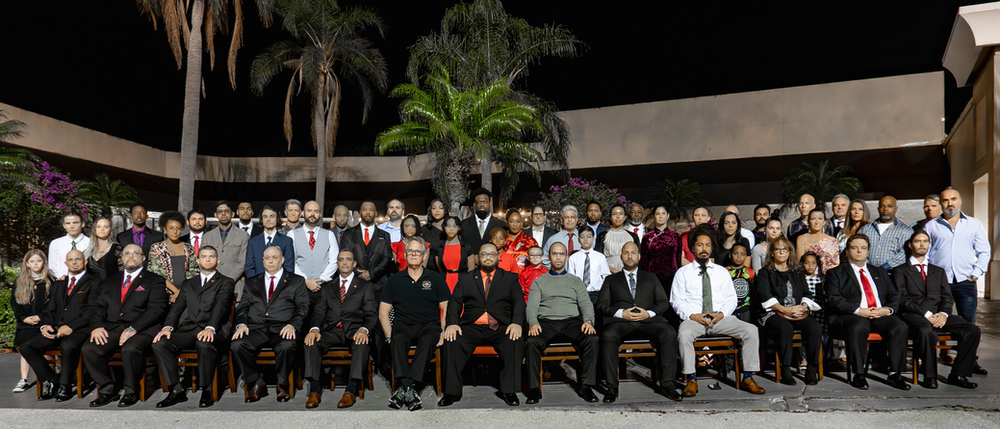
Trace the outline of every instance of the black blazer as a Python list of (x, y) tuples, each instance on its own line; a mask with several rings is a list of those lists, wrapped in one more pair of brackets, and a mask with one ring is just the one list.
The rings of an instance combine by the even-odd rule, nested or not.
[(816, 299), (808, 287), (804, 272), (799, 268), (793, 268), (785, 275), (772, 267), (768, 266), (762, 268), (755, 277), (755, 287), (758, 300), (751, 306), (756, 315), (762, 315), (765, 311), (760, 305), (772, 299), (776, 299), (781, 306), (787, 296), (786, 280), (792, 283), (793, 300), (797, 305), (801, 304), (803, 298), (807, 298), (822, 306)]
[(954, 301), (948, 280), (945, 271), (941, 268), (932, 264), (927, 264), (927, 281), (923, 279), (918, 268), (908, 262), (893, 269), (893, 278), (900, 296), (901, 311), (905, 313), (914, 313), (922, 316), (927, 312), (935, 313), (942, 312), (951, 314)]
[(143, 269), (132, 281), (122, 302), (121, 289), (124, 279), (124, 271), (108, 277), (101, 285), (100, 293), (94, 298), (92, 310), (90, 327), (95, 329), (101, 327), (110, 330), (119, 326), (132, 327), (139, 333), (154, 335), (160, 330), (161, 324), (166, 312), (168, 301), (166, 293), (165, 278)]
[(101, 291), (100, 287), (102, 280), (99, 276), (87, 270), (75, 285), (71, 295), (67, 295), (68, 278), (54, 282), (51, 287), (49, 301), (41, 318), (42, 320), (40, 326), (49, 325), (56, 329), (64, 325), (75, 331), (87, 327), (91, 320), (89, 316), (90, 302)]
[(49, 298), (48, 298), (44, 279), (34, 283), (34, 293), (33, 298), (28, 304), (17, 304), (15, 294), (16, 286), (11, 288), (10, 305), (16, 319), (16, 330), (27, 329), (37, 329), (42, 325), (31, 325), (23, 322), (24, 319), (31, 316), (37, 316), (42, 317)]
[(388, 232), (374, 226), (374, 235), (370, 237), (368, 245), (364, 243), (364, 234), (361, 223), (344, 231), (340, 250), (352, 250), (356, 264), (356, 269), (369, 270), (370, 280), (376, 291), (381, 291), (385, 283), (387, 275), (396, 272), (391, 245), (391, 237)]
[[(144, 237), (142, 246), (143, 252), (146, 257), (146, 262), (148, 265), (149, 256), (149, 252), (151, 245), (164, 240), (164, 234), (155, 231), (147, 225), (143, 232)], [(115, 236), (118, 242), (123, 248), (130, 244), (135, 244), (133, 236), (133, 228), (129, 228)]]
[(304, 279), (296, 274), (285, 271), (276, 283), (275, 291), (271, 301), (267, 300), (267, 289), (270, 285), (265, 285), (266, 272), (257, 275), (247, 279), (243, 294), (236, 311), (234, 326), (245, 323), (250, 330), (265, 329), (276, 336), (284, 326), (290, 324), (300, 333), (309, 309), (309, 298)]
[(215, 328), (217, 332), (222, 335), (224, 331), (228, 333), (228, 328), (224, 330), (224, 325), (229, 322), (232, 305), (235, 298), (235, 281), (217, 272), (202, 287), (201, 282), (201, 274), (186, 280), (180, 285), (178, 297), (169, 310), (164, 325), (173, 327), (176, 332), (186, 332), (194, 330), (202, 330), (209, 326)]
[(496, 268), (491, 282), (489, 296), (484, 296), (484, 288), (482, 275), (480, 270), (460, 274), (447, 308), (448, 313), (446, 320), (448, 325), (471, 325), (487, 311), (501, 325), (501, 329), (506, 329), (506, 325), (514, 324), (523, 325), (525, 317), (525, 305), (524, 294), (518, 281), (518, 275)]
[(111, 243), (111, 247), (105, 255), (98, 260), (94, 260), (88, 257), (87, 264), (87, 269), (88, 275), (93, 275), (102, 281), (108, 277), (116, 274), (121, 271), (122, 245), (115, 243)]
[(489, 232), (495, 228), (501, 228), (506, 229), (508, 225), (502, 220), (498, 219), (491, 215), (486, 226), (483, 237), (479, 236), (478, 218), (474, 214), (462, 221), (460, 225), (462, 238), (463, 243), (473, 249), (477, 253), (480, 247), (489, 241)]
[[(440, 241), (437, 247), (431, 247), (429, 257), (428, 266), (434, 265), (434, 271), (446, 275), (449, 271), (444, 265), (443, 259), (444, 251), (445, 241)], [(459, 266), (457, 270), (458, 273), (464, 273), (469, 271), (468, 264), (468, 258), (473, 249), (463, 242), (460, 246), (461, 257)]]
[[(252, 222), (251, 225), (251, 229), (248, 235), (252, 238), (259, 234), (263, 233), (263, 228), (260, 224)], [(233, 224), (236, 227), (240, 229), (240, 222), (238, 217)]]
[[(853, 272), (853, 265), (845, 262), (827, 272), (824, 283), (824, 288), (827, 294), (827, 309), (832, 317), (840, 314), (849, 315), (859, 308), (862, 297), (861, 286)], [(884, 268), (867, 264), (867, 269), (873, 278), (875, 284), (876, 292), (883, 307), (891, 308), (895, 314), (899, 309), (899, 295), (894, 284), (890, 283), (889, 274)]]
[(374, 287), (370, 282), (366, 281), (355, 274), (347, 289), (345, 300), (341, 303), (340, 296), (340, 286), (341, 281), (339, 273), (321, 288), (320, 297), (314, 304), (310, 323), (310, 327), (318, 327), (321, 332), (334, 328), (338, 323), (342, 323), (345, 333), (351, 334), (362, 327), (366, 328), (370, 334), (373, 330), (377, 321), (377, 306)]
[(671, 309), (670, 303), (665, 291), (655, 274), (641, 270), (636, 270), (636, 295), (634, 299), (631, 294), (625, 271), (624, 270), (606, 277), (599, 293), (595, 308), (598, 314), (603, 315), (603, 324), (626, 322), (626, 319), (614, 317), (617, 310), (637, 306), (644, 309), (654, 311), (656, 315), (639, 323), (662, 322), (668, 322), (662, 315)]
[[(605, 249), (605, 242), (608, 231), (609, 233), (610, 228), (598, 234), (595, 240), (594, 249), (596, 251), (603, 254)], [(629, 234), (636, 246), (640, 246), (640, 238), (633, 232), (626, 229), (624, 230)], [(579, 231), (580, 227), (576, 230)]]

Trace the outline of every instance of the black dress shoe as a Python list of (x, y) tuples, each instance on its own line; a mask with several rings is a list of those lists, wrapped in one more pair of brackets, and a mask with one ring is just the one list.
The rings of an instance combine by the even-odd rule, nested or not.
[(806, 385), (814, 386), (818, 384), (818, 370), (814, 367), (808, 367), (805, 374), (804, 381)]
[(206, 408), (210, 407), (214, 405), (213, 394), (211, 388), (203, 389), (199, 404), (199, 408)]
[(73, 394), (72, 388), (68, 385), (60, 384), (57, 390), (55, 397), (55, 402), (61, 402), (66, 401), (72, 398)]
[(669, 386), (667, 387), (661, 386), (659, 390), (661, 394), (671, 400), (676, 401), (682, 401), (683, 397), (682, 392), (675, 386)]
[(456, 395), (448, 394), (444, 394), (441, 400), (438, 401), (437, 405), (441, 407), (446, 407), (460, 401), (461, 397)]
[(954, 374), (949, 375), (947, 382), (948, 384), (964, 388), (970, 389), (974, 389), (978, 387), (978, 383), (970, 382), (965, 376), (959, 375)]
[(175, 389), (170, 391), (165, 399), (161, 401), (156, 404), (156, 408), (165, 408), (173, 406), (179, 403), (186, 402), (188, 398), (183, 390), (177, 390)]
[(39, 397), (38, 395), (38, 400), (48, 400), (53, 398), (55, 393), (55, 385), (50, 381), (41, 382), (40, 389), (41, 391)]
[(988, 371), (984, 368), (980, 366), (978, 362), (977, 361), (974, 365), (972, 372), (976, 375), (988, 375)]
[(910, 390), (911, 386), (907, 383), (901, 374), (897, 372), (891, 375), (887, 379), (887, 383), (891, 386), (898, 389), (905, 390)]
[(101, 407), (109, 404), (120, 399), (120, 396), (116, 394), (98, 394), (97, 398), (89, 403), (89, 407)]
[(936, 377), (927, 377), (925, 376), (924, 380), (918, 383), (921, 387), (929, 389), (938, 389), (938, 382)]
[(869, 389), (869, 385), (864, 374), (855, 374), (851, 380), (850, 383), (851, 386), (860, 389), (865, 390)]
[(615, 402), (617, 398), (618, 394), (618, 390), (609, 388), (603, 398), (602, 402), (605, 404), (610, 404)]
[(781, 384), (792, 386), (795, 386), (797, 383), (790, 368), (786, 366), (784, 366), (780, 369), (781, 373)]
[(137, 395), (133, 393), (129, 394), (124, 394), (121, 398), (118, 404), (118, 407), (129, 407), (139, 402), (139, 399)]
[(526, 399), (525, 404), (537, 404), (540, 400), (542, 398), (542, 394), (540, 389), (530, 389), (527, 395), (526, 394)]
[(520, 404), (519, 399), (516, 393), (507, 393), (503, 394), (500, 394), (505, 403), (509, 406), (519, 406)]
[(577, 394), (583, 399), (587, 402), (594, 403), (599, 401), (598, 397), (596, 396), (591, 387), (587, 386), (583, 386), (582, 388), (578, 389)]

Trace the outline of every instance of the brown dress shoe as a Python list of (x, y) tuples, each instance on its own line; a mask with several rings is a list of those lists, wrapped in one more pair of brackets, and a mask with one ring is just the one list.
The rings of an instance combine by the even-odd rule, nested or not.
[(338, 408), (346, 408), (350, 407), (354, 405), (356, 401), (356, 397), (353, 393), (349, 392), (345, 392), (342, 398), (337, 405)]
[(257, 385), (252, 388), (248, 386), (245, 386), (245, 403), (250, 403), (259, 401), (263, 397), (268, 396), (267, 389), (266, 385)]
[(277, 394), (277, 398), (276, 396), (277, 401), (282, 403), (287, 402), (290, 398), (290, 396), (287, 390), (280, 385), (276, 385)]
[(308, 398), (305, 404), (305, 408), (310, 409), (318, 407), (321, 402), (321, 396), (319, 392), (312, 392), (308, 394)]
[(697, 394), (698, 390), (698, 385), (697, 380), (692, 379), (687, 382), (687, 384), (683, 390), (682, 397), (693, 397)]
[(766, 393), (765, 389), (764, 389), (757, 384), (751, 376), (741, 382), (741, 389), (747, 391), (752, 394), (762, 394)]

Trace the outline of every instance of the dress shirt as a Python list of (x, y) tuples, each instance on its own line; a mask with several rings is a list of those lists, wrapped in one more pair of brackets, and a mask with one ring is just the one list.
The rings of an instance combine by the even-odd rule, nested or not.
[(270, 285), (273, 277), (273, 279), (275, 286), (275, 293), (280, 286), (280, 280), (283, 274), (283, 268), (279, 268), (279, 270), (273, 275), (265, 271), (264, 282), (264, 297), (269, 303), (271, 298), (274, 298), (268, 296)]
[[(858, 266), (851, 263), (850, 266), (853, 273), (857, 281), (861, 298), (858, 309), (855, 310), (854, 314), (858, 314), (861, 308), (869, 308), (873, 307), (878, 308), (882, 308), (881, 304), (878, 289), (873, 278), (866, 265), (862, 266)], [(875, 303), (868, 303), (863, 284), (860, 271), (863, 271), (865, 276), (866, 276), (875, 298)]]
[[(909, 263), (916, 269), (920, 272), (922, 271), (925, 276), (928, 272), (928, 267), (929, 263), (926, 255), (922, 260), (912, 255), (909, 259)], [(932, 317), (933, 313), (929, 311), (925, 311), (924, 317), (927, 318)], [(945, 312), (938, 312), (946, 316), (950, 315)]]
[(582, 249), (570, 255), (567, 268), (569, 273), (584, 280), (584, 271), (586, 256), (590, 255), (590, 266), (589, 283), (586, 284), (588, 292), (594, 292), (599, 291), (603, 285), (604, 279), (611, 274), (606, 257), (602, 254), (595, 251), (592, 249)]
[[(532, 225), (530, 229), (532, 237), (534, 238), (536, 242), (543, 246), (546, 244), (543, 242), (544, 236), (544, 225), (540, 228), (536, 227)], [(596, 231), (595, 234), (596, 237)]]
[(837, 219), (835, 218), (831, 219), (832, 222), (835, 228), (838, 228), (843, 229), (846, 223), (846, 217), (843, 219)]
[(593, 225), (586, 223), (584, 224), (588, 227), (593, 231), (595, 238), (598, 234), (598, 230), (601, 224), (599, 221), (597, 224)]
[(869, 237), (870, 245), (868, 256), (868, 263), (877, 266), (884, 266), (887, 270), (903, 264), (906, 260), (904, 250), (906, 243), (914, 231), (896, 218), (892, 224), (884, 224), (878, 221), (867, 224), (859, 230), (859, 234), (864, 234)]
[(624, 227), (625, 229), (636, 234), (639, 238), (641, 243), (642, 238), (645, 234), (646, 230), (645, 225), (641, 223), (637, 225), (634, 225), (630, 223)]
[[(307, 243), (310, 231), (315, 232), (314, 237), (320, 234), (328, 234), (328, 239), (330, 243), (330, 251), (328, 255), (328, 261), (324, 270), (320, 275), (319, 279), (325, 282), (330, 280), (337, 272), (337, 259), (339, 252), (339, 247), (337, 239), (333, 232), (327, 229), (322, 228), (317, 225), (315, 228), (311, 229), (307, 226), (303, 224), (303, 234)], [(310, 278), (302, 267), (296, 263), (294, 273), (310, 280)], [(294, 247), (295, 235), (290, 233), (288, 236), (293, 242)], [(374, 233), (373, 229), (369, 233)], [(365, 228), (363, 224), (360, 225)]]
[(943, 215), (925, 223), (925, 229), (930, 236), (931, 246), (927, 256), (929, 263), (943, 268), (951, 283), (966, 281), (968, 276), (982, 277), (987, 270), (991, 252), (990, 244), (982, 224), (979, 220), (961, 213), (954, 231)]
[[(400, 241), (402, 237), (401, 232), (401, 227), (396, 227), (392, 226), (391, 222), (387, 222), (377, 225), (378, 228), (389, 233), (391, 238), (391, 242), (396, 242)], [(369, 232), (371, 235), (374, 231), (370, 230)]]
[(754, 248), (756, 244), (756, 237), (752, 231), (741, 227), (740, 230), (741, 236), (747, 239), (751, 249), (748, 249), (748, 252)]
[[(698, 263), (694, 262), (681, 267), (675, 275), (671, 289), (670, 302), (681, 320), (689, 320), (691, 315), (703, 313), (703, 295), (701, 267)], [(707, 266), (707, 272), (710, 277), (712, 288), (712, 308), (717, 312), (721, 312), (728, 318), (737, 307), (737, 297), (735, 291), (735, 287), (728, 271), (725, 267), (708, 261)]]
[[(206, 274), (203, 270), (200, 274), (200, 287), (203, 288), (207, 283), (216, 273), (215, 271)], [(171, 331), (175, 330), (173, 326), (165, 325), (162, 329), (169, 329)], [(215, 327), (211, 326), (206, 326), (206, 329), (210, 329), (214, 334), (216, 331)]]
[(245, 225), (240, 221), (237, 222), (236, 225), (238, 228), (243, 230), (250, 236), (254, 225), (252, 221), (252, 219), (250, 223)]
[(270, 241), (272, 246), (274, 245), (273, 241), (277, 234), (277, 228), (269, 233), (265, 230), (263, 233), (262, 232), (264, 245), (267, 246), (269, 241)]
[[(638, 287), (638, 266), (635, 270), (630, 271), (624, 268), (622, 269), (625, 274), (626, 283), (628, 286), (630, 276), (635, 279), (636, 285), (636, 290)], [(619, 309), (615, 312), (614, 317), (625, 319), (623, 317), (625, 309)], [(647, 313), (649, 314), (649, 318), (655, 317), (657, 313), (652, 310), (646, 309)], [(634, 291), (630, 291), (634, 298)]]
[[(548, 257), (550, 246), (554, 243), (559, 242), (567, 246), (567, 252), (568, 250), (568, 244), (569, 236), (567, 230), (561, 230), (550, 237), (548, 241), (544, 244), (543, 251), (543, 264), (546, 268), (550, 268), (550, 265)], [(577, 250), (582, 248), (578, 238), (578, 232), (574, 230), (572, 239), (573, 241), (573, 249)]]
[(189, 239), (188, 243), (192, 246), (196, 245), (195, 244), (195, 239), (197, 236), (199, 248), (204, 245), (204, 235), (205, 231), (204, 230), (198, 233), (192, 232), (189, 233)]
[(90, 239), (82, 233), (74, 239), (67, 235), (56, 239), (51, 242), (49, 246), (48, 263), (50, 270), (56, 279), (68, 274), (68, 270), (65, 263), (67, 253), (73, 249), (73, 243), (78, 251), (85, 252), (90, 245)]

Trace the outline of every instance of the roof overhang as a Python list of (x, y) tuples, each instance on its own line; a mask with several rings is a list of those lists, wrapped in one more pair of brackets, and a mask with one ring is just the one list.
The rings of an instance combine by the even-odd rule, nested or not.
[(956, 80), (958, 87), (968, 86), (985, 47), (1000, 45), (1000, 2), (989, 3), (960, 7), (955, 19), (949, 39), (942, 61), (943, 66), (951, 72)]

